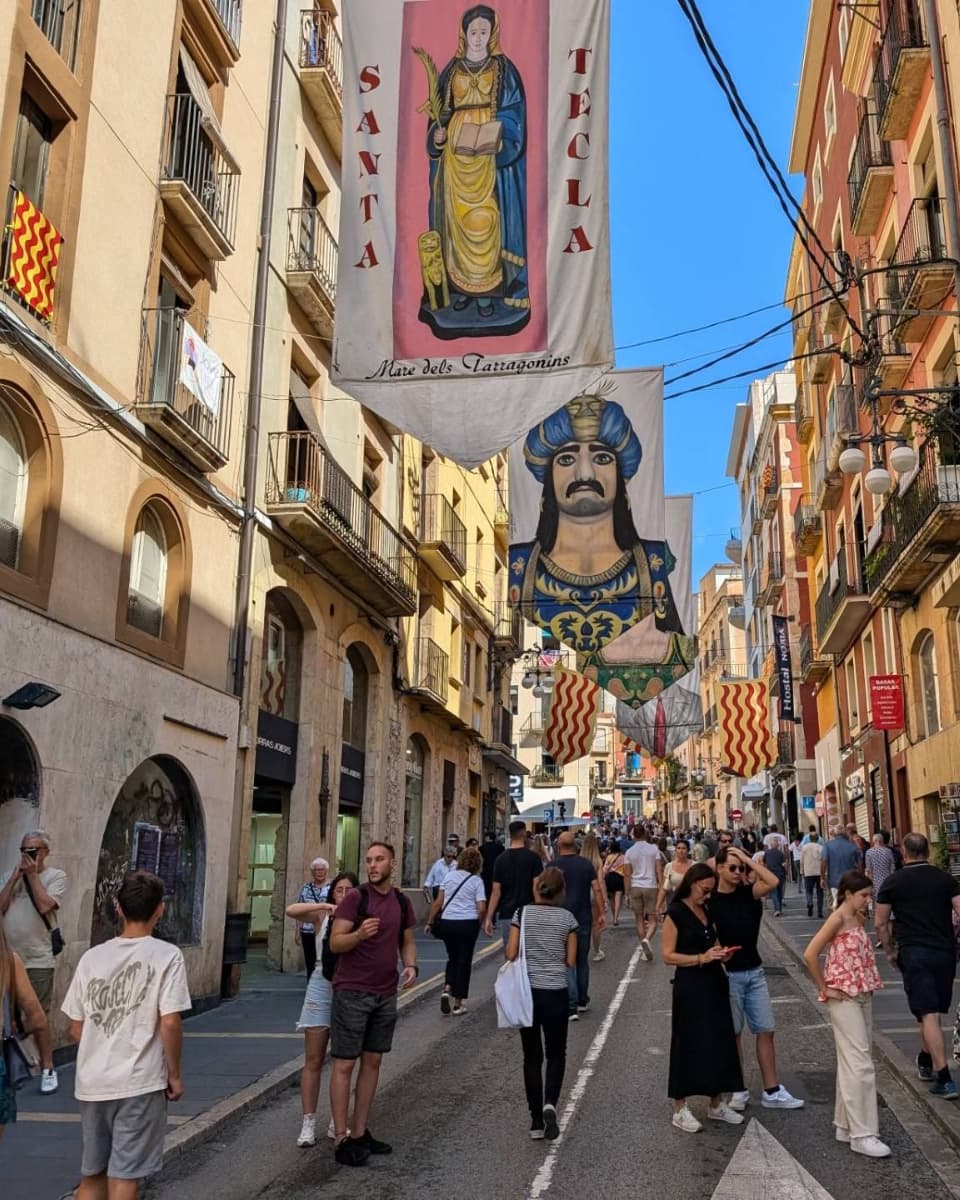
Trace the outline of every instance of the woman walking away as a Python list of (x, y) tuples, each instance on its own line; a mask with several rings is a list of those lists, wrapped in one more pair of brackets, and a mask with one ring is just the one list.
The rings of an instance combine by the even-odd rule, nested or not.
[[(533, 1025), (520, 1031), (524, 1060), (524, 1083), (531, 1117), (530, 1138), (554, 1140), (559, 1136), (557, 1109), (565, 1068), (568, 1019), (567, 969), (576, 965), (578, 924), (575, 916), (562, 906), (564, 895), (564, 877), (557, 867), (548, 867), (534, 881), (534, 905), (525, 906), (513, 917), (506, 953), (507, 961), (515, 961), (519, 955), (522, 920), (527, 968), (533, 999)], [(546, 1067), (544, 1080), (544, 1054)]]
[[(3, 920), (0, 916), (0, 1010), (2, 1014), (2, 1028), (0, 1036), (8, 1036), (21, 1022), (24, 1032), (35, 1034), (47, 1030), (47, 1018), (30, 982), (21, 959), (9, 947), (4, 931)], [(16, 1094), (11, 1080), (7, 1078), (4, 1057), (0, 1052), (0, 1140), (6, 1125), (16, 1121)]]
[(607, 895), (612, 908), (614, 926), (618, 925), (624, 894), (624, 877), (625, 855), (621, 850), (617, 839), (613, 838), (610, 843), (608, 851), (603, 863), (602, 876)]
[[(601, 880), (603, 876), (603, 858), (601, 854), (597, 835), (593, 830), (585, 835), (579, 857), (588, 861), (594, 868), (597, 880)], [(602, 931), (594, 920), (592, 928), (593, 961), (598, 962), (604, 960), (605, 954), (601, 947)]]
[[(301, 1013), (296, 1028), (303, 1031), (305, 1063), (301, 1075), (300, 1086), (302, 1110), (302, 1127), (296, 1144), (302, 1148), (316, 1145), (316, 1116), (322, 1070), (329, 1036), (332, 1004), (332, 983), (324, 977), (322, 969), (315, 969), (309, 978)], [(323, 920), (316, 935), (316, 945), (319, 953), (328, 934), (329, 924), (336, 907), (358, 883), (357, 876), (345, 872), (336, 876), (326, 893), (331, 903), (294, 903), (286, 909), (286, 916), (312, 924)], [(333, 1136), (332, 1122), (327, 1136)]]
[(679, 887), (686, 873), (694, 864), (689, 854), (689, 843), (683, 839), (678, 839), (674, 849), (675, 857), (668, 865), (664, 867), (663, 880), (657, 900), (657, 913), (665, 912), (667, 905)]
[(767, 869), (777, 876), (778, 886), (769, 894), (774, 908), (774, 916), (778, 918), (782, 915), (787, 868), (785, 851), (782, 844), (771, 844), (763, 849), (760, 860)]
[[(889, 1157), (891, 1150), (880, 1138), (876, 1080), (872, 1052), (872, 994), (882, 986), (870, 940), (865, 928), (872, 891), (871, 879), (855, 868), (841, 876), (837, 892), (837, 906), (805, 949), (804, 962), (818, 989), (818, 1000), (827, 1005), (835, 1039), (837, 1059), (837, 1082), (834, 1120), (837, 1141), (849, 1144), (852, 1151), (870, 1157)], [(825, 950), (826, 958), (822, 973), (818, 956)]]
[(448, 873), (440, 890), (429, 911), (426, 924), (427, 931), (433, 930), (444, 942), (447, 954), (444, 988), (440, 1000), (442, 1015), (462, 1015), (466, 1010), (464, 1001), (468, 998), (473, 956), (482, 921), (486, 912), (486, 893), (482, 878), (483, 858), (478, 848), (468, 846), (459, 855), (456, 868)]
[[(706, 905), (716, 885), (716, 874), (704, 863), (693, 865), (685, 874), (665, 917), (662, 939), (663, 961), (677, 970), (674, 977), (668, 1093), (674, 1104), (673, 1127), (685, 1132), (698, 1133), (703, 1127), (686, 1105), (690, 1095), (709, 1095), (708, 1118), (734, 1125), (742, 1124), (743, 1116), (725, 1105), (722, 1094), (742, 1091), (744, 1086), (729, 997), (728, 981), (722, 965), (736, 949), (719, 947), (717, 932)], [(700, 1048), (691, 1054), (691, 1046)]]

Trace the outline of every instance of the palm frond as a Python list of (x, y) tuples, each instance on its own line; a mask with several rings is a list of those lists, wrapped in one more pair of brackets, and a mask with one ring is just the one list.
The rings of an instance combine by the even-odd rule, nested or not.
[(416, 110), (429, 116), (432, 121), (439, 122), (441, 117), (442, 109), (442, 103), (439, 90), (439, 73), (435, 63), (431, 56), (422, 48), (414, 47), (414, 53), (421, 61), (427, 74), (428, 86), (428, 99)]

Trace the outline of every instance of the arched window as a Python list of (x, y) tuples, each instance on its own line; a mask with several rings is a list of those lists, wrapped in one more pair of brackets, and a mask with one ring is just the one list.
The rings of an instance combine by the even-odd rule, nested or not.
[(29, 479), (28, 460), (23, 440), (18, 426), (4, 405), (0, 404), (0, 562), (15, 569), (18, 565), (24, 518), (24, 511)]
[(415, 736), (408, 740), (405, 763), (405, 790), (402, 871), (402, 887), (417, 887), (420, 882), (421, 837), (425, 762), (425, 754), (422, 740)]
[(932, 633), (927, 633), (920, 645), (917, 653), (919, 670), (922, 715), (925, 734), (928, 737), (940, 731), (939, 685), (934, 640)]
[(366, 747), (367, 706), (368, 702), (368, 670), (362, 655), (357, 646), (350, 646), (347, 651), (344, 672), (344, 685), (342, 735), (344, 743), (360, 751), (365, 751)]
[(137, 522), (132, 544), (127, 620), (130, 625), (157, 638), (162, 637), (168, 565), (168, 544), (162, 521), (152, 506), (148, 505), (142, 509)]

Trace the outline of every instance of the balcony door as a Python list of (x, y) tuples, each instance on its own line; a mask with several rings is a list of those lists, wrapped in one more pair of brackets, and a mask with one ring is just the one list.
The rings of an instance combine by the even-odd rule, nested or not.
[(188, 305), (184, 302), (172, 283), (165, 276), (160, 277), (155, 315), (154, 346), (150, 400), (151, 404), (167, 404), (172, 402), (179, 379), (182, 333), (181, 317), (188, 311)]

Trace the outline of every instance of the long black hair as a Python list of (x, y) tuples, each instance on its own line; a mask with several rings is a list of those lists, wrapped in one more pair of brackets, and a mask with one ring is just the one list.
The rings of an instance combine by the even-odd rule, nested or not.
[(469, 27), (472, 22), (477, 19), (482, 18), (488, 21), (493, 29), (496, 23), (496, 14), (493, 8), (487, 5), (475, 5), (466, 12), (462, 19), (461, 26), (465, 35), (468, 31)]
[[(618, 463), (617, 470), (617, 491), (613, 509), (613, 528), (615, 542), (621, 551), (626, 552), (638, 546), (641, 540), (634, 523), (627, 495), (626, 484)], [(559, 520), (559, 512), (553, 478), (553, 465), (552, 460), (543, 481), (543, 486), (540, 518), (536, 534), (536, 541), (548, 555), (556, 544)]]
[(674, 893), (674, 901), (683, 901), (689, 897), (694, 884), (711, 878), (716, 881), (716, 872), (705, 863), (697, 863), (686, 872), (680, 885)]
[(333, 897), (337, 885), (345, 879), (349, 881), (352, 888), (357, 888), (359, 884), (358, 876), (352, 872), (346, 871), (342, 871), (335, 876), (330, 885), (327, 894), (330, 903), (334, 902)]

